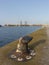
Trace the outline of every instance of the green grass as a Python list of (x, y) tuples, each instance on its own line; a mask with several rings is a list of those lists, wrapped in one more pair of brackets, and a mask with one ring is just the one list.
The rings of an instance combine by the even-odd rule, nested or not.
[(44, 28), (42, 29), (41, 29), (30, 34), (28, 35), (34, 38), (32, 40), (29, 44), (29, 46), (30, 48), (35, 50), (36, 54), (36, 56), (35, 56), (30, 60), (26, 62), (17, 62), (11, 59), (9, 59), (8, 55), (12, 50), (16, 49), (16, 48), (18, 41), (17, 39), (16, 41), (9, 43), (9, 44), (4, 46), (0, 48), (0, 65), (40, 65), (38, 61), (39, 61), (39, 60), (42, 56), (43, 55), (42, 52), (43, 47), (46, 45), (47, 40), (46, 29)]

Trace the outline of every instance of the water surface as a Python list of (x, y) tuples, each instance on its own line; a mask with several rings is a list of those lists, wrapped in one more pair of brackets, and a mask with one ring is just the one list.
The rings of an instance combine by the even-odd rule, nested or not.
[(18, 39), (19, 38), (26, 35), (31, 33), (41, 28), (41, 26), (17, 26), (11, 27), (5, 26), (7, 27), (0, 27), (0, 47), (4, 46), (4, 45), (8, 44), (8, 43)]

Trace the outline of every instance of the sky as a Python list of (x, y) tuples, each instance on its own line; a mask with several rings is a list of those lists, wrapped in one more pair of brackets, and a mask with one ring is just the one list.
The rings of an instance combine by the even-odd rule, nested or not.
[(21, 21), (22, 21), (23, 25), (26, 20), (28, 24), (49, 24), (49, 0), (0, 0), (0, 23), (1, 25), (8, 24), (19, 24), (20, 22)]

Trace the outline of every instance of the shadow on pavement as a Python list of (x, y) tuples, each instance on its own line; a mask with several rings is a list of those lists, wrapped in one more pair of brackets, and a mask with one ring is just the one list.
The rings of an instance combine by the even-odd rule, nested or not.
[(34, 43), (30, 44), (29, 48), (33, 49), (40, 44), (42, 44), (46, 42), (46, 40), (44, 39), (42, 39)]

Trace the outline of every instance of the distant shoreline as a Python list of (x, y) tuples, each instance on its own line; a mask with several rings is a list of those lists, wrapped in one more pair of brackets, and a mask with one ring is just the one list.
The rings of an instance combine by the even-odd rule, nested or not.
[(23, 24), (22, 25), (20, 24), (6, 24), (4, 25), (0, 25), (0, 27), (7, 26), (11, 27), (12, 26), (45, 26), (45, 27), (49, 26), (48, 24), (25, 24), (27, 25)]
[(3, 25), (6, 26), (44, 26), (42, 25)]

